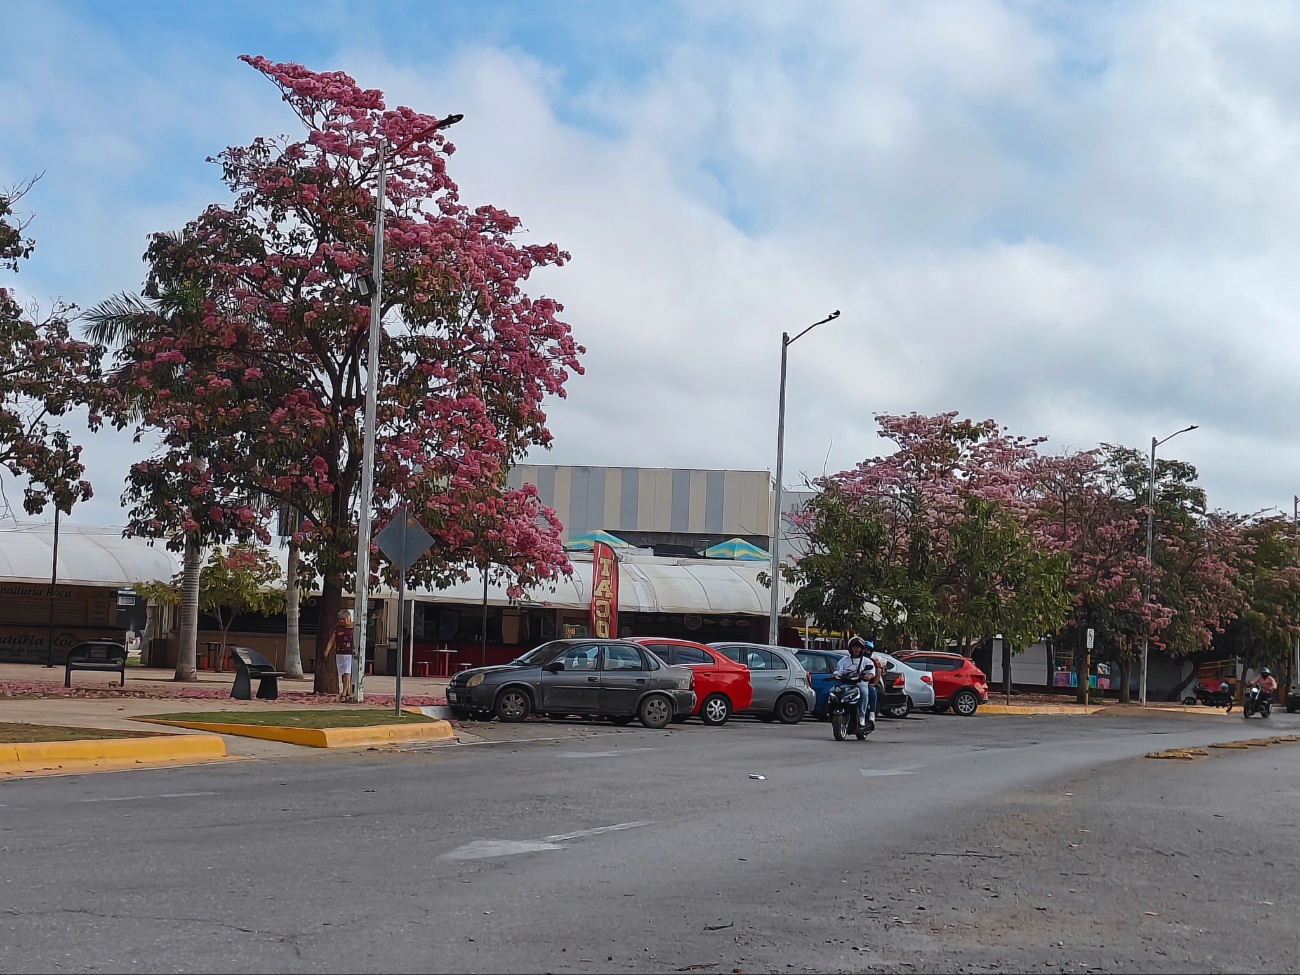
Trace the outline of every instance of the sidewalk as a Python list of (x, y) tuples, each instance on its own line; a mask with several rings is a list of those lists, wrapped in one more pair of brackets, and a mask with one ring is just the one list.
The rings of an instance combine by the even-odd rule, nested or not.
[[(145, 697), (193, 700), (211, 699), (229, 701), (229, 692), (235, 677), (234, 672), (199, 671), (195, 682), (175, 682), (171, 669), (127, 667), (125, 687), (119, 687), (119, 676), (113, 672), (73, 671), (71, 690), (63, 689), (64, 667), (47, 668), (38, 664), (0, 663), (0, 705), (8, 697), (19, 695), (53, 695), (73, 697), (108, 696), (127, 698)], [(448, 678), (403, 677), (402, 682), (403, 702), (413, 704), (444, 704)], [(280, 699), (283, 704), (336, 704), (334, 696), (312, 695), (312, 680), (309, 674), (304, 681), (279, 679)], [(368, 701), (378, 704), (392, 704), (395, 686), (395, 677), (367, 675), (362, 686)]]

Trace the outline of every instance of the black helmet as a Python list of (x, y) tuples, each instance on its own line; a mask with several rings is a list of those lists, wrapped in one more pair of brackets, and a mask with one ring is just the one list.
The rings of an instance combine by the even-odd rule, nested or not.
[(1269, 668), (1265, 667), (1260, 672), (1260, 676), (1271, 676), (1271, 672)]

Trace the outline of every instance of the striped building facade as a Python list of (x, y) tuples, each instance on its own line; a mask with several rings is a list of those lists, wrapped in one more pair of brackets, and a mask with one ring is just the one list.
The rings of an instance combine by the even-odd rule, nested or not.
[(768, 471), (749, 471), (524, 465), (511, 469), (508, 482), (513, 488), (529, 482), (537, 486), (541, 502), (555, 509), (564, 529), (564, 540), (595, 529), (624, 534), (635, 544), (646, 544), (636, 536), (693, 536), (719, 542), (736, 536), (757, 542), (771, 535), (772, 481)]

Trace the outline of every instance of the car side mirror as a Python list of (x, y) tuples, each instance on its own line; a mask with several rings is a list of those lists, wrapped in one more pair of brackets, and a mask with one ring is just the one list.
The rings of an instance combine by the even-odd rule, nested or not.
[(563, 663), (558, 661), (547, 664), (543, 669), (545, 672), (554, 674), (564, 670), (565, 668)]

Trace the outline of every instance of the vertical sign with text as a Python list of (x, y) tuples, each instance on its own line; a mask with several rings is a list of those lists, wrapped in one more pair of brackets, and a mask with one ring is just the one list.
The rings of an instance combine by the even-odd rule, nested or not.
[(613, 549), (607, 543), (597, 542), (593, 547), (593, 585), (590, 609), (590, 631), (593, 637), (604, 639), (614, 639), (618, 637), (617, 618), (618, 592), (619, 583), (617, 558)]

